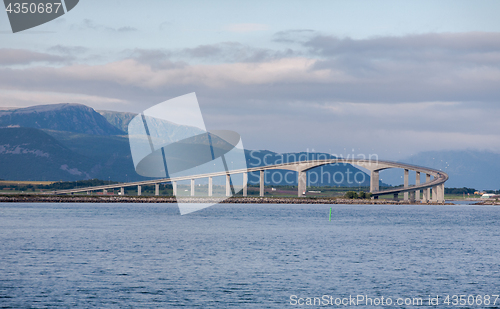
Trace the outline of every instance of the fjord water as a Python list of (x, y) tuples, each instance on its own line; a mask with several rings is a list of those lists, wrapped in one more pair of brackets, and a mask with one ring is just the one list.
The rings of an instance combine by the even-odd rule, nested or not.
[[(447, 294), (500, 294), (500, 208), (488, 206), (394, 206), (354, 205), (251, 205), (221, 204), (184, 216), (179, 216), (177, 207), (172, 204), (0, 204), (0, 308), (65, 308), (69, 307), (122, 308), (180, 307), (195, 308), (276, 308), (290, 307), (290, 296), (305, 297), (364, 295), (371, 297), (423, 297)], [(332, 221), (327, 220), (332, 206)]]

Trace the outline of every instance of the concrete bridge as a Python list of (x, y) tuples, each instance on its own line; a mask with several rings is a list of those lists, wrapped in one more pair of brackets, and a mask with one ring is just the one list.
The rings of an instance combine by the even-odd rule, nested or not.
[[(208, 196), (212, 196), (213, 188), (213, 177), (226, 176), (226, 196), (231, 196), (230, 175), (237, 174), (243, 174), (243, 196), (247, 196), (247, 187), (248, 173), (253, 172), (260, 172), (260, 196), (264, 196), (264, 172), (267, 170), (288, 170), (298, 172), (298, 197), (305, 195), (307, 183), (307, 171), (319, 166), (330, 165), (350, 164), (365, 168), (371, 172), (370, 188), (373, 198), (377, 199), (381, 195), (393, 194), (394, 198), (397, 199), (400, 193), (404, 193), (404, 200), (420, 201), (420, 193), (422, 190), (422, 202), (432, 201), (437, 202), (444, 202), (444, 184), (449, 178), (446, 173), (434, 169), (396, 162), (375, 160), (357, 159), (326, 159), (324, 160), (316, 160), (302, 161), (235, 170), (171, 178), (167, 178), (143, 181), (113, 184), (98, 186), (53, 191), (54, 194), (69, 194), (81, 192), (87, 192), (89, 195), (91, 191), (103, 190), (104, 193), (109, 189), (119, 188), (121, 193), (124, 194), (124, 187), (137, 187), (138, 195), (141, 195), (142, 186), (147, 185), (155, 185), (155, 195), (159, 195), (159, 185), (162, 183), (172, 183), (174, 194), (177, 195), (177, 181), (191, 180), (191, 195), (194, 196), (195, 188), (195, 179), (208, 178)], [(404, 182), (403, 187), (394, 188), (383, 190), (379, 190), (379, 171), (391, 168), (399, 168), (404, 170)], [(409, 185), (409, 170), (416, 171), (415, 185)]]

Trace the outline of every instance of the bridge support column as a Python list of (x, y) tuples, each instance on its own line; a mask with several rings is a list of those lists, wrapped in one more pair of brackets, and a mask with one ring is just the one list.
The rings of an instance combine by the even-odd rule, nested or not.
[(370, 192), (379, 191), (379, 171), (371, 171), (370, 184)]
[(87, 195), (90, 195), (90, 191), (87, 191)]
[[(416, 176), (415, 185), (419, 185), (420, 183), (420, 172), (416, 172)], [(419, 201), (420, 199), (420, 190), (417, 190), (413, 193), (415, 193), (415, 201)]]
[(125, 195), (124, 187), (121, 187), (120, 190), (120, 195), (123, 195), (121, 196)]
[(245, 196), (246, 197), (248, 192), (247, 191), (248, 187), (247, 189), (248, 177), (248, 173), (243, 173), (243, 196)]
[[(404, 188), (408, 188), (409, 182), (409, 171), (408, 169), (404, 169)], [(408, 192), (404, 192), (404, 200), (407, 201), (408, 201), (409, 197), (408, 199)]]
[[(423, 189), (425, 190), (427, 194), (426, 195), (426, 202), (430, 201), (431, 199), (431, 188), (426, 188), (428, 189)], [(426, 182), (430, 182), (431, 176), (428, 174), (426, 174)]]
[(437, 186), (433, 187), (432, 188), (432, 200), (433, 202), (437, 202), (438, 200), (438, 191)]
[(195, 180), (193, 179), (191, 179), (191, 194), (189, 195), (194, 196), (195, 194)]
[(410, 195), (410, 201), (414, 202), (415, 201), (415, 197), (416, 193), (415, 191), (411, 191), (409, 195)]
[(103, 195), (107, 195), (107, 189), (103, 189)]
[(298, 197), (301, 197), (305, 195), (307, 184), (307, 172), (305, 171), (299, 171), (298, 174)]
[(231, 196), (230, 178), (230, 176), (228, 173), (226, 176), (226, 195), (227, 197)]
[(213, 196), (213, 178), (211, 177), (209, 177), (208, 182), (208, 195), (209, 197)]
[(173, 195), (177, 195), (177, 182), (175, 181), (172, 182), (173, 191)]
[(159, 196), (159, 187), (160, 185), (159, 184), (155, 184), (155, 195), (158, 196)]
[(142, 186), (140, 185), (137, 186), (138, 196), (141, 196), (142, 192)]
[(440, 184), (442, 185), (438, 185), (438, 202), (443, 203), (445, 202), (444, 195), (444, 184)]
[(259, 194), (262, 198), (264, 195), (264, 180), (265, 182), (264, 175), (264, 170), (261, 170), (260, 173), (260, 189)]

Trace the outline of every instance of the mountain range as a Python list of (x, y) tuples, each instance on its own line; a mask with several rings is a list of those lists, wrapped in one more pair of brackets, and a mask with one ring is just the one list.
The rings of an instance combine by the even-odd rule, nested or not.
[(101, 136), (120, 135), (126, 134), (125, 132), (107, 121), (107, 119), (93, 109), (84, 105), (78, 104), (65, 103), (65, 104), (42, 105), (25, 108), (0, 111), (0, 127), (22, 127), (63, 131)]
[[(89, 107), (78, 104), (56, 104), (47, 106), (38, 106), (0, 111), (0, 178), (10, 180), (56, 180), (71, 181), (95, 178), (118, 181), (134, 181), (148, 179), (137, 174), (133, 165), (129, 143), (126, 133), (128, 124), (136, 114), (110, 111), (96, 111)], [(349, 165), (334, 167), (327, 166), (311, 170), (309, 174), (309, 184), (316, 185), (369, 186), (369, 177), (362, 171)], [(278, 162), (292, 162), (299, 159), (314, 159), (321, 154), (303, 153), (279, 154), (269, 151), (255, 151), (245, 150), (248, 167), (255, 167)], [(154, 127), (162, 132), (162, 137), (166, 142), (180, 136), (187, 136), (200, 133), (197, 128), (166, 122), (157, 122)], [(287, 175), (288, 171), (266, 172), (266, 183), (277, 185), (296, 185), (296, 176)], [(338, 176), (335, 183), (332, 176), (335, 172), (358, 174), (358, 183), (351, 179), (343, 179)], [(258, 173), (249, 174), (249, 184), (257, 184), (259, 180)], [(323, 158), (332, 157), (322, 153)], [(225, 181), (214, 179), (214, 183)]]
[[(118, 181), (134, 181), (148, 179), (137, 174), (133, 165), (127, 133), (127, 125), (136, 114), (110, 111), (97, 111), (84, 105), (67, 103), (6, 110), (0, 111), (0, 179), (17, 180), (58, 180), (71, 181), (95, 178)], [(500, 189), (500, 182), (497, 176), (500, 171), (500, 155), (495, 153), (467, 150), (465, 151), (444, 151), (424, 152), (402, 160), (404, 162), (443, 170), (451, 176), (446, 187), (472, 187), (480, 189)], [(308, 171), (309, 185), (369, 186), (369, 175), (357, 168), (349, 165), (319, 167)], [(247, 166), (252, 167), (282, 162), (291, 162), (298, 159), (334, 158), (328, 154), (312, 153), (293, 153), (281, 154), (266, 150), (254, 151), (246, 150)], [(176, 134), (191, 134), (194, 128), (171, 123), (164, 123), (162, 128), (166, 141)], [(393, 169), (381, 172), (381, 185), (398, 185), (402, 183), (402, 171)], [(275, 171), (273, 177), (266, 177), (267, 182), (277, 185), (291, 185), (283, 179), (288, 171)], [(351, 173), (352, 177), (358, 172), (358, 183), (352, 179), (331, 179), (336, 172), (343, 174)], [(249, 176), (249, 183), (258, 184), (258, 174)]]

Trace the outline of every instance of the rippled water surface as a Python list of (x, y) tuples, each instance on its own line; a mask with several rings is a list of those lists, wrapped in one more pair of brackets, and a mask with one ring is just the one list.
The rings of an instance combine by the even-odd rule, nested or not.
[[(310, 205), (244, 205), (222, 204), (180, 217), (176, 205), (167, 204), (0, 204), (0, 308), (65, 308), (70, 307), (123, 308), (180, 307), (195, 308), (273, 308), (292, 307), (289, 296), (306, 297), (320, 297), (325, 294), (340, 297), (361, 294), (376, 297), (424, 297), (439, 294), (500, 294), (500, 208), (485, 206), (404, 206)], [(327, 219), (332, 206), (332, 221)]]

